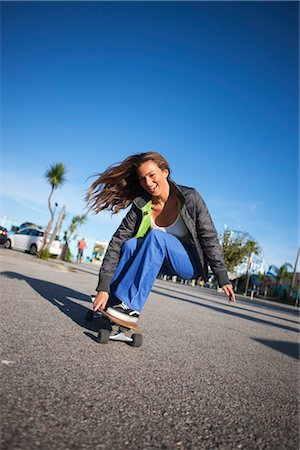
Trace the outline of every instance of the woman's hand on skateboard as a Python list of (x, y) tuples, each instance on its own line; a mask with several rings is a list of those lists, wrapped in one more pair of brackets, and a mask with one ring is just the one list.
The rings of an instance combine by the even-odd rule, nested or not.
[(99, 291), (95, 298), (94, 302), (93, 303), (93, 311), (95, 312), (99, 309), (105, 309), (107, 303), (109, 298), (109, 293), (104, 291)]
[(232, 284), (227, 284), (223, 286), (222, 285), (222, 289), (227, 296), (230, 303), (231, 302), (236, 302), (235, 295)]

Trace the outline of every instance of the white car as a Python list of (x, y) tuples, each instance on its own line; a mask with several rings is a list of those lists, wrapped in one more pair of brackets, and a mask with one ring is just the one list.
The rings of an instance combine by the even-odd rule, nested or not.
[[(41, 249), (43, 241), (44, 231), (35, 228), (31, 228), (27, 227), (19, 230), (15, 233), (9, 236), (8, 237), (6, 243), (4, 244), (6, 248), (10, 248), (18, 250), (22, 250), (31, 254), (34, 255)], [(61, 252), (61, 244), (57, 235), (49, 248), (49, 252), (53, 255), (58, 256)]]

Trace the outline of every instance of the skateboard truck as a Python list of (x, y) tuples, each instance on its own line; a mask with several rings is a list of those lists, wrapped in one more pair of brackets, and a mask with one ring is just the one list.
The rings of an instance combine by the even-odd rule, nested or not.
[[(140, 347), (142, 344), (142, 334), (138, 332), (139, 330), (136, 324), (124, 321), (116, 318), (107, 313), (105, 310), (100, 310), (94, 313), (93, 309), (87, 311), (86, 320), (89, 321), (93, 321), (95, 315), (100, 316), (101, 322), (101, 327), (98, 332), (98, 342), (104, 344), (108, 343), (110, 341), (108, 340), (125, 342), (130, 345), (134, 347)], [(91, 296), (90, 299), (93, 303), (95, 296)]]

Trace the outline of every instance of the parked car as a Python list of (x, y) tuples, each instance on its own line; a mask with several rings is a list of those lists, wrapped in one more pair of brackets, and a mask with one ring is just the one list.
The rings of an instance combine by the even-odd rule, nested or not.
[(41, 229), (43, 228), (31, 222), (25, 222), (21, 224), (18, 228), (18, 229), (31, 228), (37, 229)]
[(0, 244), (5, 244), (7, 240), (8, 230), (5, 228), (1, 226), (0, 227)]
[[(27, 228), (19, 229), (17, 232), (9, 236), (6, 241), (5, 246), (8, 250), (10, 248), (18, 250), (22, 250), (29, 253), (33, 255), (37, 253), (41, 249), (43, 241), (44, 231), (34, 228)], [(61, 244), (57, 235), (49, 248), (49, 252), (53, 255), (58, 256), (61, 252)]]

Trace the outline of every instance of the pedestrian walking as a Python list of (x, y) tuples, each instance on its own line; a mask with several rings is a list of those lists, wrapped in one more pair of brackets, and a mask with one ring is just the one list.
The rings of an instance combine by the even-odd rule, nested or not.
[(78, 250), (77, 256), (76, 263), (79, 264), (83, 261), (82, 260), (84, 250), (87, 246), (87, 245), (84, 238), (83, 238), (78, 242), (77, 246)]

